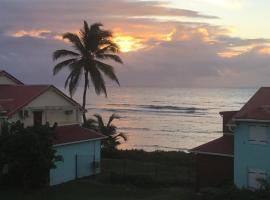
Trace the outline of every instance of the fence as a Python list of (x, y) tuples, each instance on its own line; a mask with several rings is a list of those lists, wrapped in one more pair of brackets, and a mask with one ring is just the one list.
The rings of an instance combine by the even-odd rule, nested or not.
[(155, 183), (159, 184), (180, 185), (190, 185), (194, 183), (194, 172), (193, 168), (179, 165), (175, 166), (160, 164), (152, 162), (144, 162), (132, 160), (122, 159), (102, 159), (101, 164), (101, 175), (103, 176), (103, 180), (109, 181), (114, 183), (118, 182), (119, 183), (124, 183), (128, 182), (138, 184), (155, 184)]

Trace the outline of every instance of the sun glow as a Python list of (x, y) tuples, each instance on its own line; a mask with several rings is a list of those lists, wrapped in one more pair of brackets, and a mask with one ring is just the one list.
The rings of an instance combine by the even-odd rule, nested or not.
[(139, 49), (143, 48), (143, 45), (141, 40), (137, 38), (135, 38), (131, 36), (126, 36), (116, 35), (113, 39), (114, 42), (119, 45), (121, 52), (125, 52), (136, 51)]
[(264, 55), (270, 55), (270, 47), (262, 47), (264, 48), (260, 48), (258, 51), (259, 54)]

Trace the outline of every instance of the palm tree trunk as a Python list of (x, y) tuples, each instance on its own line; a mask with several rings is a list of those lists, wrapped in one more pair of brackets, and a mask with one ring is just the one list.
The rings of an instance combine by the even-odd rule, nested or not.
[(85, 123), (87, 119), (86, 118), (86, 108), (85, 110), (86, 104), (86, 95), (88, 84), (88, 75), (86, 71), (84, 75), (85, 75), (85, 78), (84, 88), (83, 97), (83, 105), (82, 106), (84, 110), (83, 113), (83, 122)]

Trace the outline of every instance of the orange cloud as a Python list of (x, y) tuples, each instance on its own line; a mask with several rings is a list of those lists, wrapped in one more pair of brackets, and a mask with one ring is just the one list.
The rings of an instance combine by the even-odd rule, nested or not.
[(20, 30), (16, 32), (10, 34), (11, 36), (16, 37), (23, 37), (28, 36), (32, 37), (45, 39), (47, 37), (43, 34), (47, 34), (52, 32), (51, 31), (46, 29), (37, 29), (35, 30), (30, 30), (28, 31), (24, 30)]
[(259, 54), (264, 55), (270, 55), (270, 47), (263, 47), (259, 49), (258, 52)]

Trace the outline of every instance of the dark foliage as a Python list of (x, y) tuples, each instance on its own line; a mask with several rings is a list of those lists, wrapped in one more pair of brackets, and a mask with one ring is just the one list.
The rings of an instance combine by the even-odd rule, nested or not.
[(102, 156), (103, 158), (122, 159), (126, 159), (139, 161), (146, 162), (153, 162), (161, 164), (172, 165), (184, 166), (195, 167), (195, 157), (193, 154), (182, 152), (171, 151), (167, 152), (163, 151), (148, 152), (141, 150), (125, 150), (109, 151), (103, 150), (102, 152)]
[(95, 113), (94, 118), (92, 118), (88, 119), (84, 124), (84, 127), (95, 130), (108, 137), (102, 142), (102, 149), (105, 151), (111, 152), (116, 150), (117, 148), (121, 143), (122, 142), (126, 142), (127, 140), (127, 136), (123, 133), (118, 132), (118, 130), (116, 126), (112, 123), (115, 119), (121, 119), (119, 118), (121, 117), (116, 114), (112, 114), (109, 118), (108, 122), (106, 123), (104, 123), (104, 121), (101, 115)]
[(118, 184), (124, 184), (133, 185), (144, 188), (161, 187), (177, 187), (181, 186), (188, 187), (194, 187), (195, 171), (194, 166), (195, 160), (193, 154), (182, 152), (166, 152), (162, 151), (150, 152), (146, 152), (142, 150), (122, 150), (108, 151), (103, 148), (102, 155), (102, 172), (100, 178), (103, 183)]
[(226, 186), (218, 188), (206, 188), (201, 191), (201, 194), (199, 200), (246, 200), (269, 200), (270, 198), (270, 189), (266, 187), (259, 190), (253, 191), (245, 189), (237, 189), (236, 187), (229, 185), (230, 186)]
[(48, 180), (49, 170), (54, 167), (54, 161), (60, 159), (60, 156), (56, 156), (56, 151), (52, 148), (54, 135), (54, 127), (50, 127), (49, 124), (43, 125), (38, 125), (31, 127), (25, 128), (22, 123), (18, 122), (14, 123), (5, 123), (2, 127), (0, 137), (0, 184), (11, 185), (22, 185), (25, 187), (40, 187), (48, 184)]

